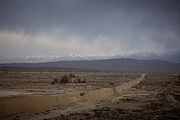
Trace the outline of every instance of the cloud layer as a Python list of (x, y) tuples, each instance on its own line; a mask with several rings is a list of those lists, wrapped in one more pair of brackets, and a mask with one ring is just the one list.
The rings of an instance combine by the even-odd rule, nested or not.
[[(178, 44), (179, 44), (178, 36), (172, 32), (166, 33), (163, 37), (163, 43), (160, 41), (151, 40), (151, 36), (147, 35), (138, 36), (135, 38), (131, 35), (127, 36), (114, 36), (102, 34), (99, 34), (91, 39), (86, 36), (67, 31), (60, 28), (55, 28), (48, 31), (40, 31), (35, 34), (26, 33), (22, 30), (16, 31), (0, 31), (0, 45), (1, 57), (8, 55), (13, 57), (18, 56), (44, 55), (53, 55), (64, 56), (70, 54), (78, 54), (83, 56), (92, 55), (103, 56), (126, 55), (134, 53), (143, 52), (153, 52), (159, 54), (163, 54), (179, 50)], [(134, 39), (139, 39), (135, 41)]]
[(129, 0), (124, 1), (118, 0), (101, 0), (97, 1), (85, 0), (60, 0), (62, 1), (56, 0), (52, 1), (48, 0), (28, 1), (24, 2), (23, 0), (2, 0), (0, 6), (0, 58), (20, 57), (44, 55), (51, 56), (51, 55), (64, 56), (71, 54), (74, 54), (84, 56), (92, 55), (97, 56), (102, 56), (127, 55), (135, 53), (155, 53), (160, 55), (170, 53), (180, 52), (180, 23), (177, 21), (180, 21), (180, 2), (177, 0), (154, 0), (150, 1), (144, 0), (137, 0), (139, 1)]

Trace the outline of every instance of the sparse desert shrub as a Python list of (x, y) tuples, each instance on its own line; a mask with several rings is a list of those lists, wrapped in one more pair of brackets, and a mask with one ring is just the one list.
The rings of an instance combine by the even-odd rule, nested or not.
[(58, 81), (58, 78), (54, 78), (53, 81), (55, 83), (59, 82)]
[(81, 96), (85, 95), (85, 92), (81, 92), (80, 95)]
[(50, 83), (54, 85), (56, 83), (54, 81)]
[(53, 78), (53, 82), (52, 80), (51, 84), (54, 84), (58, 82), (58, 78)]
[(82, 79), (77, 76), (73, 75), (75, 74), (70, 73), (68, 74), (64, 74), (61, 79), (57, 78), (52, 79), (55, 80), (51, 83), (54, 84), (59, 82), (60, 83), (86, 83), (86, 79), (84, 78), (82, 78)]
[(84, 77), (81, 81), (81, 83), (86, 83), (86, 79)]
[(81, 78), (76, 79), (78, 80), (78, 83), (86, 83), (86, 79), (84, 78), (81, 79)]
[(111, 81), (110, 85), (114, 85), (113, 81), (112, 83)]
[(68, 83), (69, 81), (69, 76), (66, 74), (64, 74), (60, 81), (60, 83)]
[(79, 78), (77, 79), (78, 83), (81, 83), (81, 78)]
[(69, 77), (72, 78), (72, 77), (76, 77), (74, 74), (70, 73), (69, 72)]

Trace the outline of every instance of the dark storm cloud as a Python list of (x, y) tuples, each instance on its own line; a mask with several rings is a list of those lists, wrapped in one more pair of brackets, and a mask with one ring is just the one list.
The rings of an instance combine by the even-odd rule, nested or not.
[[(178, 20), (180, 20), (179, 16), (180, 6), (180, 2), (177, 0), (154, 0), (148, 1), (150, 0), (136, 0), (138, 1), (130, 0), (70, 0), (39, 0), (35, 1), (29, 0), (5, 0), (1, 1), (0, 12), (0, 19), (1, 27), (6, 28), (17, 27), (21, 27), (27, 29), (37, 29), (59, 25), (76, 29), (83, 31), (88, 28), (89, 31), (93, 30), (98, 31), (112, 32), (113, 31), (104, 30), (104, 28), (117, 29), (122, 26), (123, 27), (143, 27), (147, 26), (147, 28), (154, 27), (160, 27), (162, 28), (170, 26), (176, 28), (174, 29), (179, 29), (179, 25)], [(170, 22), (173, 25), (169, 25)]]
[[(83, 54), (81, 55), (89, 54), (106, 55), (129, 54), (139, 52), (154, 52), (160, 54), (165, 54), (169, 52), (180, 52), (179, 44), (180, 45), (179, 35), (180, 31), (180, 1), (178, 0), (104, 0), (1, 0), (0, 9), (0, 28), (1, 56), (11, 55), (17, 53), (21, 53), (22, 56), (28, 55), (45, 54), (51, 54), (64, 55), (72, 53), (73, 54)], [(30, 51), (31, 48), (35, 48), (31, 52), (15, 52), (21, 50)], [(27, 47), (16, 47), (20, 44)], [(15, 50), (7, 50), (8, 46)], [(11, 45), (13, 40), (16, 45)]]

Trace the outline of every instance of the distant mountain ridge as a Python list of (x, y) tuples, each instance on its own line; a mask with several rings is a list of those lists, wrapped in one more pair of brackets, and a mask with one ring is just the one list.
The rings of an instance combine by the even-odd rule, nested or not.
[(175, 73), (180, 72), (180, 63), (176, 63), (160, 60), (139, 60), (127, 58), (116, 58), (118, 59), (113, 59), (95, 60), (88, 60), (70, 61), (57, 61), (53, 62), (35, 63), (14, 63), (4, 64), (0, 64), (1, 67), (41, 67), (61, 67), (80, 68), (92, 69), (105, 70), (114, 70), (120, 72), (177, 72)]
[(141, 60), (150, 60), (155, 59), (168, 61), (173, 62), (180, 63), (180, 53), (178, 52), (170, 53), (162, 55), (158, 55), (152, 52), (139, 52), (141, 53), (136, 53), (124, 55), (120, 55), (106, 56), (101, 56), (90, 54), (86, 55), (74, 54), (70, 54), (65, 56), (61, 56), (61, 57), (57, 55), (42, 55), (28, 56), (22, 57), (6, 58), (0, 58), (0, 63), (38, 63), (43, 62), (60, 61), (67, 61), (84, 60), (94, 60), (109, 59), (126, 58), (136, 59)]
[(180, 53), (176, 52), (178, 53), (171, 53), (163, 55), (158, 55), (154, 53), (136, 53), (125, 56), (122, 57), (135, 59), (146, 60), (150, 60), (155, 59), (168, 61), (173, 62), (180, 63)]

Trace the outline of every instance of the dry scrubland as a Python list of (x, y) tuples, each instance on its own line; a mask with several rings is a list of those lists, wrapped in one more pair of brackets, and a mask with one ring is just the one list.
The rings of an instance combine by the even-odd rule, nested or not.
[[(14, 90), (11, 92), (13, 95), (17, 90), (17, 95), (18, 93), (25, 94), (33, 94), (31, 93), (38, 94), (43, 94), (62, 93), (75, 92), (79, 91), (83, 91), (102, 88), (107, 87), (117, 86), (123, 83), (134, 79), (141, 75), (140, 74), (132, 73), (121, 73), (110, 71), (100, 71), (94, 70), (78, 69), (58, 68), (0, 68), (0, 90), (6, 90), (3, 92)], [(68, 73), (72, 73), (75, 75), (86, 79), (86, 83), (71, 83), (65, 84), (61, 83), (51, 84), (52, 83), (54, 78), (60, 78), (65, 74), (70, 74)], [(10, 95), (10, 91), (9, 94)]]
[[(49, 109), (44, 111), (40, 111), (35, 113), (22, 113), (5, 116), (1, 116), (0, 119), (34, 119), (39, 120), (39, 119), (62, 120), (78, 120), (91, 119), (96, 120), (125, 119), (123, 120), (131, 119), (135, 120), (140, 119), (146, 119), (163, 120), (180, 119), (180, 77), (178, 77), (178, 74), (158, 73), (146, 73), (146, 75), (140, 83), (122, 91), (116, 94), (109, 98), (98, 101), (85, 102), (87, 101), (79, 102), (65, 106), (57, 107)], [(30, 94), (36, 95), (49, 94), (54, 94), (61, 93), (59, 94), (67, 93), (97, 90), (105, 88), (116, 88), (120, 85), (124, 85), (129, 82), (133, 82), (137, 78), (141, 77), (141, 73), (120, 73), (112, 71), (102, 71), (81, 69), (55, 68), (0, 68), (0, 89), (1, 99), (8, 97), (14, 96), (18, 96)], [(65, 84), (61, 83), (51, 84), (51, 83), (55, 77), (60, 77), (68, 73), (72, 73), (78, 76), (86, 79), (87, 83), (71, 83)]]

